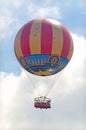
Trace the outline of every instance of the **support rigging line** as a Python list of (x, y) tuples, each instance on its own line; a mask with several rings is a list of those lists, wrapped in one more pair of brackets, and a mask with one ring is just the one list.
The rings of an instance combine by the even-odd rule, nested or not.
[[(57, 76), (57, 74), (55, 75), (55, 77), (50, 87), (51, 89), (49, 89), (49, 91), (46, 93), (45, 97), (47, 97), (49, 94), (50, 93), (54, 86), (56, 81), (58, 81), (59, 78), (59, 79), (63, 71), (60, 72), (60, 74)], [(57, 77), (58, 77), (58, 80)], [(57, 79), (57, 80), (56, 80)]]

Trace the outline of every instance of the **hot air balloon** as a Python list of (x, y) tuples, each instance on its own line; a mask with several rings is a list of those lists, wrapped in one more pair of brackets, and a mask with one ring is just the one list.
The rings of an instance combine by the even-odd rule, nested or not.
[[(72, 56), (73, 52), (73, 41), (71, 35), (65, 27), (60, 23), (54, 20), (48, 19), (33, 19), (24, 25), (19, 31), (16, 36), (14, 44), (14, 48), (15, 54), (19, 62), (24, 69), (30, 73), (35, 75), (44, 77), (51, 76), (55, 74), (56, 74), (64, 69), (70, 60)], [(44, 96), (43, 97), (39, 97), (35, 98), (35, 107), (44, 108), (50, 108), (50, 99), (49, 99)], [(45, 103), (44, 105), (43, 107), (43, 103)], [(42, 103), (39, 102), (41, 101)], [(36, 104), (38, 103), (39, 105)]]

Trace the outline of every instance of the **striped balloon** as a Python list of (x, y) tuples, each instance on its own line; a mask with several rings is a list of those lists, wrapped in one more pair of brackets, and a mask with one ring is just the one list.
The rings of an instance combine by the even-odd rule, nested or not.
[(72, 56), (73, 52), (73, 43), (72, 38), (70, 34), (66, 28), (63, 25), (56, 21), (48, 19), (35, 19), (25, 24), (19, 31), (16, 36), (14, 44), (14, 48), (16, 56), (18, 60), (22, 66), (26, 70), (31, 73), (37, 75), (43, 76), (47, 76), (55, 74), (62, 70), (68, 63), (70, 60)]

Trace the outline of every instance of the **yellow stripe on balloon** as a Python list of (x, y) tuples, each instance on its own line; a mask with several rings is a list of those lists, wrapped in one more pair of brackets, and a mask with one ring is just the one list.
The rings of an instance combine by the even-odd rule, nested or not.
[(23, 57), (23, 55), (20, 44), (21, 40), (20, 42), (21, 36), (21, 34), (24, 27), (22, 27), (18, 33), (15, 40), (15, 51), (16, 55), (18, 58)]
[(63, 39), (61, 27), (56, 25), (52, 25), (53, 41), (51, 42), (53, 42), (52, 47), (52, 54), (55, 54), (59, 56), (61, 55), (63, 44)]
[(73, 52), (73, 41), (71, 35), (70, 36), (70, 48), (69, 52), (67, 56), (67, 59), (70, 60)]
[(39, 20), (35, 21), (34, 22), (32, 25), (30, 32), (30, 48), (31, 54), (41, 54), (41, 20), (37, 21)]

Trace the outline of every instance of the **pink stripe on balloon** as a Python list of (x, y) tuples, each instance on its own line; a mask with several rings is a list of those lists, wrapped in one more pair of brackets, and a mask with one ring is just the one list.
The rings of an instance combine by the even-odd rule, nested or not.
[(63, 38), (63, 46), (61, 56), (63, 57), (67, 57), (68, 54), (70, 49), (70, 36), (68, 35), (70, 35), (66, 29), (65, 27), (61, 26), (62, 30)]
[(30, 33), (31, 27), (34, 21), (33, 19), (32, 21), (26, 24), (21, 34), (21, 49), (24, 57), (25, 56), (30, 55), (31, 54), (30, 47)]
[(44, 20), (43, 21), (41, 28), (41, 53), (44, 54), (51, 54), (52, 46), (52, 26), (48, 21)]

